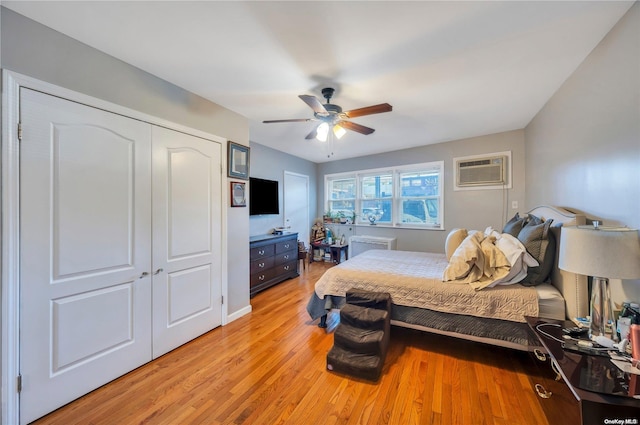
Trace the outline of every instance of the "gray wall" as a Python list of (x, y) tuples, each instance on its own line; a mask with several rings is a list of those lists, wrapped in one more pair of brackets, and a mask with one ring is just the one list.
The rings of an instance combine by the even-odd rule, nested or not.
[[(1, 8), (1, 47), (2, 67), (50, 83), (92, 96), (186, 126), (226, 138), (245, 145), (249, 145), (249, 129), (247, 119), (238, 114), (180, 88), (22, 16), (6, 8)], [(229, 315), (249, 306), (248, 240), (249, 236), (248, 209), (229, 208), (227, 212), (228, 244), (228, 289), (227, 306)], [(224, 187), (227, 191), (229, 185), (225, 183)]]
[[(603, 220), (605, 225), (624, 225), (640, 229), (640, 4), (636, 3), (560, 88), (525, 129), (526, 187), (526, 202), (528, 206), (539, 204), (561, 205), (584, 212), (591, 218)], [(640, 281), (612, 282), (613, 297), (618, 302), (627, 298), (640, 301)]]
[[(251, 165), (250, 173), (251, 177), (262, 178), (279, 181), (279, 187), (280, 215), (250, 216), (250, 235), (260, 235), (269, 233), (276, 227), (284, 226), (283, 185), (285, 171), (309, 176), (310, 203), (309, 208), (310, 215), (308, 226), (309, 232), (316, 212), (317, 164), (270, 148), (252, 141), (251, 146)], [(298, 238), (307, 241), (306, 236)]]
[[(444, 221), (445, 231), (401, 229), (378, 226), (363, 225), (353, 226), (353, 234), (379, 236), (396, 237), (399, 250), (434, 252), (444, 252), (444, 242), (449, 230), (454, 228), (485, 229), (488, 225), (500, 230), (507, 219), (517, 211), (524, 212), (523, 208), (511, 209), (511, 201), (517, 201), (522, 208), (525, 198), (524, 133), (521, 129), (507, 132), (408, 149), (357, 158), (318, 164), (318, 214), (321, 215), (324, 209), (324, 175), (326, 174), (444, 160)], [(453, 158), (457, 157), (484, 154), (504, 151), (511, 151), (513, 166), (513, 180), (512, 189), (492, 190), (453, 191), (453, 181), (455, 174), (453, 168)]]

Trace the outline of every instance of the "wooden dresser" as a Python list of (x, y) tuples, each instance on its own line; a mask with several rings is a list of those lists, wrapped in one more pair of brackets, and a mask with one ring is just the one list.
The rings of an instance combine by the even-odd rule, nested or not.
[(297, 233), (289, 233), (281, 235), (264, 235), (254, 236), (250, 238), (250, 296), (252, 297), (257, 293), (265, 289), (290, 278), (298, 277), (298, 256)]

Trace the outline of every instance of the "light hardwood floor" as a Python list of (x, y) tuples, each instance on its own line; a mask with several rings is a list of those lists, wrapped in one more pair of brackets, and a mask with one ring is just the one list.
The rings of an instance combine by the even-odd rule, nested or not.
[(548, 424), (530, 383), (528, 354), (445, 337), (392, 327), (390, 347), (381, 379), (376, 384), (337, 375), (326, 370), (326, 354), (333, 344), (333, 336), (310, 321), (305, 308), (315, 282), (329, 265), (314, 262), (299, 278), (286, 281), (255, 296), (251, 301), (253, 312), (227, 325), (214, 330), (104, 386), (37, 421), (38, 425), (51, 424), (270, 424), (475, 424)]

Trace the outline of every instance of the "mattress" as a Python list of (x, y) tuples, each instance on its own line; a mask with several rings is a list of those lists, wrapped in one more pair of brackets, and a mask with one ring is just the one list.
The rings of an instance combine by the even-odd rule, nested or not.
[(561, 320), (565, 320), (565, 301), (558, 289), (550, 284), (546, 283), (534, 287), (538, 296), (539, 316), (542, 317), (551, 318)]

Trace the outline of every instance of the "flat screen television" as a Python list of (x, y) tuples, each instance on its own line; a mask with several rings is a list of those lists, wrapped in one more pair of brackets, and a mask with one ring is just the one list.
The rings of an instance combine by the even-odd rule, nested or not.
[(249, 200), (249, 211), (250, 215), (258, 215), (279, 214), (279, 204), (278, 181), (250, 177)]

